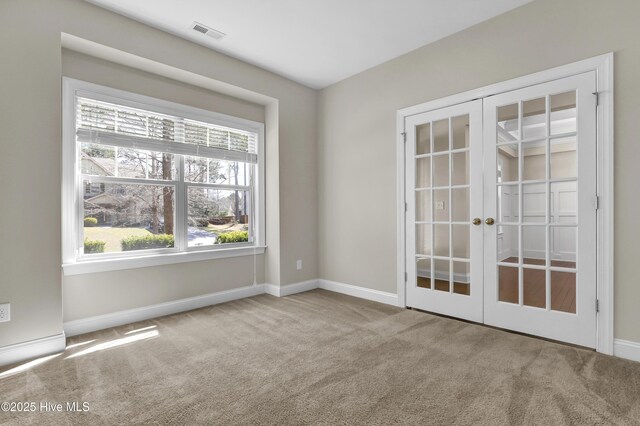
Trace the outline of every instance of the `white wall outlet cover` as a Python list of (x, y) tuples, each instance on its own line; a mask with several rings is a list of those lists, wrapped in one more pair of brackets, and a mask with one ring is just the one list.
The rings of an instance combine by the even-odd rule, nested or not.
[(302, 268), (302, 260), (298, 259), (296, 263), (296, 266), (297, 270), (301, 270)]
[(435, 205), (436, 210), (444, 210), (444, 201), (437, 201), (436, 200)]
[(10, 306), (9, 302), (4, 304), (0, 304), (0, 322), (5, 322), (10, 321)]

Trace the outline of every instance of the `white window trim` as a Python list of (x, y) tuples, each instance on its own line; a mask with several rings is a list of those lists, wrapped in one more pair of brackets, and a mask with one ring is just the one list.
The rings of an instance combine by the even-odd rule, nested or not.
[[(64, 275), (71, 275), (118, 270), (231, 257), (263, 254), (266, 248), (265, 229), (265, 183), (264, 124), (141, 95), (69, 78), (63, 76), (63, 95), (62, 99), (63, 121), (62, 196), (62, 264)], [(183, 252), (176, 249), (147, 250), (116, 257), (79, 257), (77, 243), (80, 235), (79, 222), (81, 207), (77, 185), (80, 177), (77, 172), (75, 110), (76, 96), (86, 97), (135, 108), (148, 109), (169, 115), (180, 116), (195, 120), (257, 133), (258, 162), (256, 163), (254, 204), (256, 211), (254, 218), (254, 244), (237, 244), (214, 247), (192, 247)], [(176, 203), (176, 210), (181, 208), (181, 203)], [(183, 182), (177, 185), (187, 185)], [(185, 212), (181, 216), (187, 217)]]

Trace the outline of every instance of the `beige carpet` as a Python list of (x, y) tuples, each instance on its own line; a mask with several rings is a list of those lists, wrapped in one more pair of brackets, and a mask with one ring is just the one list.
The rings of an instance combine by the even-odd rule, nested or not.
[[(12, 424), (197, 424), (436, 424), (543, 425), (640, 424), (640, 364), (584, 350), (418, 312), (392, 307), (319, 290), (278, 299), (266, 295), (72, 338), (69, 345), (90, 341), (27, 371), (0, 379), (0, 401), (88, 402), (91, 411), (83, 413), (0, 413), (0, 422)], [(153, 327), (131, 333), (125, 333), (145, 327)]]

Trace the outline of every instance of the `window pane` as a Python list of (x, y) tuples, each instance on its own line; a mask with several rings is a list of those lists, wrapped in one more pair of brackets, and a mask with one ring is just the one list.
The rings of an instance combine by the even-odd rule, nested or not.
[(498, 223), (517, 223), (519, 220), (519, 202), (518, 198), (519, 194), (519, 189), (518, 185), (497, 185), (497, 197)]
[(547, 196), (547, 185), (544, 183), (538, 183), (534, 184), (522, 184), (522, 205), (523, 215), (522, 219), (523, 223), (542, 223), (546, 222)]
[(523, 305), (541, 308), (546, 308), (546, 270), (523, 268)]
[(433, 173), (434, 175), (433, 180), (434, 186), (449, 186), (449, 154), (433, 156)]
[(431, 288), (431, 258), (416, 258), (416, 286), (423, 288)]
[(453, 292), (459, 294), (466, 295), (470, 295), (470, 263), (464, 262), (460, 262), (454, 261), (452, 263), (453, 267), (453, 271), (454, 285)]
[(547, 159), (545, 142), (531, 142), (522, 144), (522, 168), (523, 166), (522, 177), (522, 181), (533, 180), (542, 180), (546, 178)]
[(497, 141), (498, 143), (515, 141), (519, 139), (519, 123), (518, 112), (519, 108), (518, 104), (513, 104), (511, 105), (503, 106), (497, 108)]
[(530, 100), (523, 103), (523, 130), (524, 134), (523, 139), (542, 138), (546, 136), (546, 100), (544, 97), (538, 99)]
[(237, 162), (233, 162), (215, 159), (209, 159), (209, 183), (231, 185), (250, 185), (250, 171), (253, 166), (252, 164)]
[(251, 182), (251, 172), (254, 164), (239, 162), (234, 162), (216, 159), (211, 159), (200, 157), (187, 156), (185, 159), (185, 180), (189, 182), (207, 183), (225, 185), (237, 185), (248, 186)]
[(550, 97), (550, 105), (551, 111), (550, 115), (551, 123), (551, 134), (553, 135), (572, 132), (576, 132), (576, 91), (559, 94)]
[(433, 284), (433, 289), (440, 291), (449, 292), (450, 286), (450, 261), (448, 260), (434, 259), (434, 273), (435, 277)]
[(230, 243), (240, 243), (248, 241), (250, 202), (250, 191), (221, 190), (208, 188), (188, 187), (188, 247)]
[(456, 188), (451, 190), (452, 198), (452, 222), (460, 221), (465, 222), (470, 220), (470, 195), (469, 188)]
[(518, 268), (499, 265), (497, 268), (499, 285), (498, 296), (498, 300), (502, 302), (512, 303), (516, 304), (519, 303), (519, 277)]
[(452, 154), (452, 185), (469, 185), (469, 152), (459, 152)]
[(459, 225), (455, 224), (457, 225), (452, 225), (452, 240), (453, 244), (452, 251), (452, 256), (456, 258), (470, 258), (470, 225)]
[(416, 224), (416, 254), (423, 255), (431, 255), (432, 237), (432, 224)]
[(173, 180), (175, 176), (175, 163), (173, 154), (107, 146), (98, 144), (82, 143), (80, 149), (81, 173), (88, 175), (163, 180)]
[(577, 224), (577, 182), (573, 181), (574, 182), (552, 182), (550, 185), (550, 222), (558, 224)]
[(434, 226), (434, 255), (437, 256), (450, 257), (450, 244), (449, 237), (450, 225), (446, 224), (438, 224)]
[(551, 139), (550, 158), (550, 175), (551, 179), (570, 178), (577, 178), (577, 162), (576, 141), (576, 137), (569, 137), (567, 138)]
[(174, 247), (174, 187), (169, 186), (99, 183), (83, 180), (84, 202), (84, 254), (111, 252), (116, 252)]
[(551, 266), (574, 268), (576, 267), (577, 253), (577, 226), (552, 226), (550, 229), (550, 251)]
[(430, 153), (430, 123), (426, 123), (418, 126), (416, 126), (416, 155), (426, 154)]
[(449, 119), (445, 119), (433, 123), (433, 135), (434, 139), (433, 148), (433, 152), (448, 151), (449, 149)]
[(431, 221), (431, 190), (423, 190), (421, 191), (416, 191), (415, 204), (415, 220), (418, 222), (427, 222)]
[(428, 158), (420, 158), (416, 160), (416, 182), (415, 184), (416, 188), (427, 188), (431, 186), (431, 158), (427, 157)]
[(515, 182), (519, 180), (519, 148), (518, 144), (508, 144), (499, 146), (497, 150), (497, 163), (499, 167), (499, 172), (497, 178), (497, 182)]
[(542, 265), (546, 265), (546, 226), (522, 226), (522, 250), (523, 264)]
[(174, 158), (173, 154), (145, 151), (123, 148), (117, 148), (117, 167), (116, 176), (130, 178), (152, 179), (165, 180), (171, 180), (175, 177)]
[(498, 236), (497, 245), (497, 257), (500, 262), (515, 263), (519, 263), (519, 227), (516, 225), (501, 225), (502, 231)]
[(469, 145), (469, 115), (465, 115), (453, 118), (452, 119), (452, 149), (458, 149), (467, 148)]
[(433, 201), (434, 221), (439, 222), (449, 222), (449, 189), (438, 189), (433, 191)]
[(550, 274), (551, 300), (551, 309), (553, 310), (571, 313), (576, 313), (576, 273), (572, 272), (565, 272), (551, 271)]
[(80, 153), (81, 173), (84, 174), (98, 176), (115, 176), (116, 163), (115, 159), (116, 155), (114, 147), (95, 144), (82, 143), (80, 149)]

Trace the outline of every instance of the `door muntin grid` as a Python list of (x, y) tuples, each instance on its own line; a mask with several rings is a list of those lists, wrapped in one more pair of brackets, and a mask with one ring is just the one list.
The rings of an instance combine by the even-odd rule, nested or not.
[(457, 116), (428, 122), (416, 126), (416, 142), (414, 148), (415, 174), (415, 190), (416, 286), (425, 289), (467, 296), (471, 295), (470, 228), (470, 176), (469, 113)]
[(496, 112), (496, 161), (497, 169), (495, 186), (497, 206), (497, 276), (498, 282), (496, 298), (500, 302), (540, 309), (576, 314), (577, 282), (577, 230), (578, 226), (577, 205), (578, 178), (577, 171), (578, 146), (576, 90), (498, 106)]

